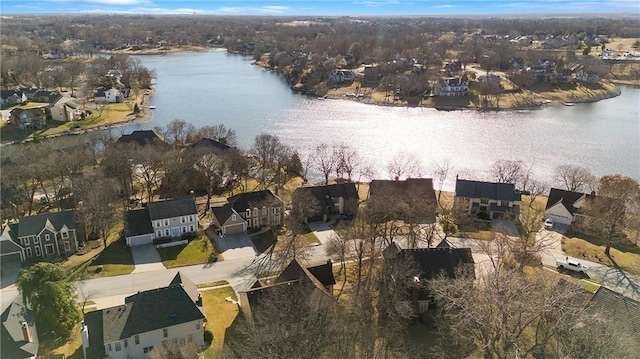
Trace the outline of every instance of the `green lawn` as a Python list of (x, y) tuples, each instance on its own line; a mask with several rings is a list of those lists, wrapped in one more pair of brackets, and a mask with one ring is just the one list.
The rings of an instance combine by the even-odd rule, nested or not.
[(263, 253), (269, 249), (273, 245), (276, 243), (276, 239), (271, 231), (268, 231), (254, 235), (251, 235), (250, 238), (258, 251), (258, 252)]
[[(582, 235), (582, 234), (570, 231), (563, 237), (562, 244), (563, 251), (569, 256), (603, 264), (607, 266), (614, 266), (614, 264), (608, 256), (604, 254), (605, 245), (595, 238)], [(620, 268), (634, 274), (640, 274), (640, 248), (631, 244), (622, 246), (613, 246), (610, 251), (611, 257)]]
[(207, 320), (206, 329), (213, 333), (213, 343), (205, 352), (205, 358), (210, 359), (217, 359), (222, 357), (222, 351), (228, 328), (232, 325), (238, 316), (239, 312), (238, 305), (225, 301), (225, 298), (230, 297), (235, 300), (237, 299), (233, 290), (231, 287), (219, 288), (221, 289), (208, 290), (201, 293), (205, 313)]
[(207, 237), (203, 233), (199, 237), (191, 241), (186, 245), (157, 249), (165, 267), (168, 268), (172, 268), (213, 262), (217, 260), (213, 246)]
[(320, 244), (320, 242), (316, 235), (312, 232), (311, 231), (305, 234), (306, 241), (308, 245), (316, 245)]
[(53, 356), (51, 355), (58, 355), (62, 354), (64, 358), (71, 359), (84, 359), (82, 348), (82, 345), (80, 333), (80, 324), (78, 324), (71, 332), (70, 338), (66, 339), (59, 338), (43, 341), (43, 337), (40, 337), (40, 346), (38, 352), (38, 358), (48, 358)]

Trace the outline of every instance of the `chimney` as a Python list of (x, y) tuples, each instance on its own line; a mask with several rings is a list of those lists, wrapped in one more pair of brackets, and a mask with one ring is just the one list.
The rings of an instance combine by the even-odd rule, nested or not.
[(22, 322), (22, 329), (25, 342), (26, 341), (30, 343), (31, 341), (32, 343), (32, 339), (29, 327), (27, 322), (25, 321), (26, 322)]
[(82, 320), (81, 323), (81, 338), (82, 342), (83, 354), (85, 359), (87, 358), (87, 353), (86, 353), (89, 346), (89, 335), (88, 328), (84, 320)]

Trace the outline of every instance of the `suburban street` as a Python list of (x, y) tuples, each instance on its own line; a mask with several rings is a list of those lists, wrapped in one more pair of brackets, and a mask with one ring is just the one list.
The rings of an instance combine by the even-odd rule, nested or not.
[[(143, 264), (147, 268), (143, 271), (139, 271), (137, 266), (133, 273), (126, 275), (92, 279), (76, 283), (80, 299), (86, 298), (94, 302), (97, 309), (113, 306), (123, 303), (125, 297), (140, 291), (166, 286), (179, 270), (197, 284), (208, 283), (226, 279), (236, 291), (249, 288), (256, 280), (255, 274), (250, 271), (251, 263), (259, 257), (249, 256), (208, 264), (188, 266), (177, 269), (165, 269), (160, 263), (156, 263), (150, 268), (148, 263)], [(579, 261), (589, 267), (588, 273), (590, 278), (603, 283), (606, 287), (640, 301), (640, 276), (635, 275), (599, 264), (586, 261)], [(537, 238), (548, 243), (548, 247), (541, 255), (543, 265), (555, 267), (555, 259), (566, 257), (561, 248), (562, 233), (553, 231), (541, 230)], [(491, 262), (489, 256), (483, 250), (479, 240), (450, 237), (446, 239), (453, 247), (468, 247), (472, 249), (474, 259), (476, 263), (476, 273), (491, 269)], [(322, 243), (313, 247), (310, 262), (321, 262), (327, 260), (326, 249), (326, 244), (331, 236), (335, 234), (329, 225), (322, 223), (309, 225)], [(3, 288), (0, 292), (2, 307), (6, 307), (18, 294), (17, 287), (13, 284)]]

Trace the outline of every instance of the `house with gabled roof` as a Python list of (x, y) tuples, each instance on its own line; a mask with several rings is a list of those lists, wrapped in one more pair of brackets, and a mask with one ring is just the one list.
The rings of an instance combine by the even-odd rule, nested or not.
[(421, 224), (430, 224), (435, 223), (437, 206), (435, 194), (432, 179), (428, 178), (409, 178), (403, 181), (397, 180), (375, 180), (371, 181), (367, 202), (374, 207), (386, 209), (378, 213), (374, 213), (370, 220), (377, 222), (385, 222), (391, 220), (401, 220), (406, 223)]
[(166, 341), (173, 341), (180, 346), (190, 343), (194, 343), (200, 347), (204, 347), (204, 328), (206, 319), (202, 309), (193, 300), (181, 284), (171, 284), (166, 287), (140, 292), (125, 298), (124, 304), (92, 312), (85, 314), (81, 329), (82, 344), (85, 358), (134, 359), (146, 359), (148, 354), (153, 348), (162, 346)]
[(27, 100), (26, 94), (22, 90), (16, 89), (10, 90), (0, 90), (0, 105), (5, 106), (9, 106), (21, 104), (25, 103)]
[[(79, 247), (79, 243), (85, 241), (76, 229), (76, 218), (73, 210), (45, 213), (32, 216), (21, 217), (18, 223), (7, 226), (3, 231), (1, 243), (2, 243), (3, 259), (16, 261), (19, 255), (23, 261), (32, 258), (39, 260), (49, 260), (57, 258), (65, 258), (76, 252)], [(7, 241), (13, 241), (13, 246)], [(22, 252), (20, 256), (17, 251)]]
[(453, 77), (440, 80), (436, 82), (433, 88), (433, 93), (435, 96), (452, 97), (456, 97), (463, 96), (467, 94), (468, 86), (468, 82), (465, 78), (459, 77)]
[(0, 235), (0, 264), (25, 262), (26, 257), (24, 251), (24, 247), (18, 244), (17, 236), (18, 224), (9, 224), (3, 228), (2, 232)]
[(515, 219), (519, 214), (519, 210), (521, 202), (521, 194), (515, 189), (515, 185), (510, 183), (498, 183), (468, 180), (456, 179), (455, 195), (454, 202), (458, 205), (464, 206), (472, 217), (483, 220), (502, 219)]
[(461, 275), (467, 275), (475, 278), (475, 264), (470, 248), (453, 248), (445, 240), (437, 248), (402, 248), (396, 242), (392, 242), (388, 247), (383, 250), (382, 254), (386, 264), (395, 265), (398, 261), (407, 263), (415, 266), (419, 273), (416, 277), (410, 279), (414, 285), (410, 287), (406, 297), (407, 299), (401, 303), (407, 311), (409, 307), (417, 314), (421, 315), (427, 312), (430, 306), (434, 304), (433, 296), (428, 290), (425, 283), (442, 275), (452, 279), (458, 278)]
[[(319, 186), (302, 187), (295, 190), (293, 194), (293, 199), (297, 196), (309, 196), (305, 198), (313, 198), (317, 202), (319, 209), (319, 213), (313, 217), (306, 220), (311, 221), (327, 220), (329, 216), (336, 215), (356, 215), (358, 211), (359, 201), (359, 196), (355, 184), (350, 182)], [(293, 200), (294, 211), (296, 206), (301, 205), (300, 201)]]
[(273, 282), (263, 282), (257, 281), (250, 289), (238, 292), (240, 308), (243, 314), (248, 321), (252, 322), (256, 310), (259, 310), (259, 305), (262, 298), (275, 288), (282, 288), (283, 286), (298, 285), (305, 285), (308, 290), (309, 299), (320, 305), (328, 305), (334, 303), (333, 292), (333, 287), (336, 283), (332, 268), (332, 263), (329, 259), (326, 263), (320, 265), (309, 267), (303, 267), (295, 258), (289, 264)]
[(22, 130), (33, 129), (41, 129), (46, 127), (46, 116), (45, 111), (43, 107), (28, 108), (30, 109), (15, 108), (10, 111), (10, 120), (13, 125), (18, 128)]
[(79, 105), (72, 97), (67, 96), (58, 95), (51, 99), (49, 106), (49, 112), (52, 119), (57, 121), (66, 122), (80, 119), (79, 109)]
[(270, 190), (257, 191), (241, 193), (228, 198), (228, 203), (221, 207), (212, 208), (214, 223), (220, 230), (223, 235), (242, 232), (252, 228), (260, 228), (266, 226), (272, 226), (274, 227), (283, 225), (284, 202)]
[(38, 356), (39, 341), (35, 323), (35, 314), (23, 304), (20, 298), (16, 298), (0, 315), (0, 320), (1, 324), (0, 331), (0, 357), (4, 358), (19, 359), (25, 358), (34, 359)]
[(602, 315), (609, 319), (617, 334), (625, 336), (629, 339), (628, 344), (635, 344), (635, 349), (640, 351), (640, 341), (637, 339), (640, 338), (640, 302), (617, 292), (610, 290), (602, 285), (591, 298), (587, 306), (586, 311), (590, 313)]
[(582, 193), (560, 189), (552, 188), (549, 193), (545, 211), (545, 216), (552, 219), (556, 223), (567, 225), (571, 225), (580, 214), (580, 210), (588, 199), (595, 196)]
[(191, 145), (191, 147), (196, 149), (203, 148), (210, 149), (214, 151), (218, 151), (223, 152), (233, 148), (233, 147), (221, 142), (208, 138), (202, 138), (196, 142)]
[(153, 130), (136, 130), (131, 133), (122, 136), (116, 140), (116, 144), (134, 143), (140, 146), (151, 145), (159, 145), (168, 146), (163, 137)]
[(194, 236), (197, 232), (199, 222), (197, 208), (193, 197), (184, 197), (175, 199), (152, 202), (148, 203), (145, 208), (127, 211), (124, 215), (125, 224), (124, 235), (128, 246), (140, 245), (153, 243), (155, 239), (164, 238), (178, 239), (187, 236)]

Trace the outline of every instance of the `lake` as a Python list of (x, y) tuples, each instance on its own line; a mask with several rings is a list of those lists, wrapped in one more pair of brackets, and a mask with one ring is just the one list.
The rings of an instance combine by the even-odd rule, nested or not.
[(163, 126), (175, 119), (182, 119), (196, 126), (223, 124), (236, 131), (239, 147), (249, 150), (256, 135), (264, 132), (274, 134), (303, 154), (320, 143), (345, 143), (356, 149), (376, 170), (378, 178), (390, 178), (385, 168), (390, 159), (399, 154), (410, 154), (419, 159), (425, 169), (421, 175), (430, 177), (429, 164), (448, 160), (454, 168), (445, 188), (452, 189), (456, 173), (471, 179), (489, 179), (487, 170), (496, 159), (520, 160), (532, 165), (536, 177), (552, 185), (554, 168), (562, 163), (587, 167), (596, 175), (617, 173), (640, 179), (640, 88), (623, 87), (621, 96), (599, 102), (572, 106), (553, 105), (539, 110), (490, 112), (468, 111), (440, 111), (429, 108), (411, 108), (368, 105), (346, 100), (322, 100), (293, 93), (280, 75), (252, 65), (252, 58), (219, 51), (207, 51), (162, 55), (140, 56), (143, 64), (157, 71), (157, 92), (149, 102), (156, 107), (153, 119), (145, 124), (128, 126), (125, 131)]

